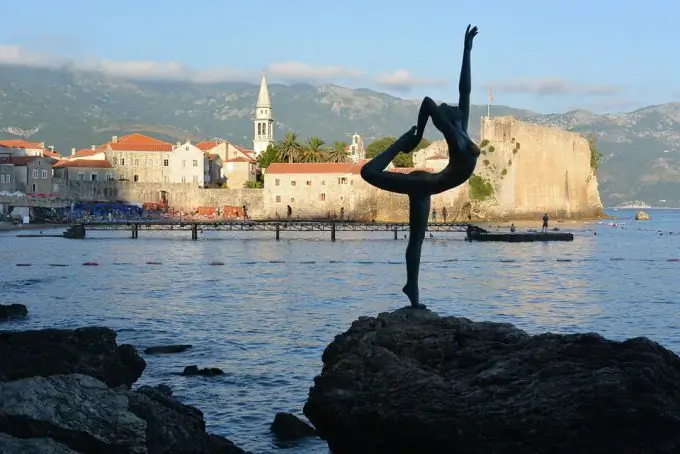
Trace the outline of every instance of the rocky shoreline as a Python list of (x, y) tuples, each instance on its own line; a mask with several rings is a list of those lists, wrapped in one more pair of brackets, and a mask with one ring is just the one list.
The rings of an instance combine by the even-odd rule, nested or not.
[[(616, 342), (594, 333), (560, 335), (548, 333), (533, 336), (509, 324), (471, 321), (465, 318), (440, 316), (430, 311), (405, 308), (371, 317), (361, 317), (324, 349), (322, 373), (315, 378), (303, 411), (314, 427), (288, 413), (278, 413), (269, 429), (282, 442), (313, 436), (322, 438), (334, 454), (431, 454), (447, 453), (476, 454), (568, 454), (674, 454), (680, 452), (680, 357), (645, 337)], [(247, 453), (225, 437), (207, 433), (202, 411), (175, 400), (168, 386), (131, 388), (147, 366), (133, 345), (117, 345), (115, 331), (100, 326), (72, 330), (0, 331), (0, 453), (91, 454), (147, 453), (152, 454), (243, 454)], [(190, 345), (149, 347), (146, 354), (169, 354), (190, 349)], [(212, 376), (221, 373), (219, 369), (188, 366), (183, 373)], [(15, 305), (3, 312), (9, 317), (26, 316), (25, 306)]]
[[(143, 373), (146, 363), (133, 346), (116, 344), (116, 332), (106, 327), (89, 327), (72, 330), (64, 329), (49, 329), (18, 331), (0, 331), (0, 454), (248, 454), (225, 437), (207, 433), (203, 413), (196, 408), (182, 403), (173, 397), (170, 387), (163, 385), (153, 387), (142, 386), (132, 391), (133, 385)], [(271, 429), (277, 438), (287, 441), (313, 435), (315, 430), (292, 414), (281, 413), (275, 416)], [(28, 315), (26, 307), (21, 304), (0, 305), (0, 321)], [(151, 354), (171, 353), (186, 350), (190, 345), (152, 347), (146, 350)], [(215, 371), (210, 368), (197, 371)]]

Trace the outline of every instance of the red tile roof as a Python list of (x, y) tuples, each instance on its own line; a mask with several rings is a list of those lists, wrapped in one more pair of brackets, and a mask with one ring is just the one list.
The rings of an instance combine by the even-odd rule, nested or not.
[(44, 143), (28, 142), (23, 140), (17, 139), (12, 140), (4, 140), (0, 141), (0, 147), (12, 148), (35, 149), (44, 149)]
[(165, 152), (170, 152), (174, 149), (171, 144), (139, 133), (135, 133), (118, 138), (115, 142), (111, 141), (103, 146), (108, 146), (115, 151), (135, 151), (146, 152), (150, 151)]
[(266, 170), (266, 174), (344, 174), (359, 173), (361, 166), (360, 164), (348, 163), (272, 163)]
[(244, 162), (255, 163), (256, 161), (252, 159), (245, 157), (235, 157), (237, 158), (232, 158), (227, 160), (226, 162)]
[(235, 148), (243, 153), (248, 154), (253, 154), (254, 152), (255, 151), (251, 150), (239, 145), (236, 145), (232, 144)]
[(12, 157), (3, 159), (4, 162), (7, 162), (12, 164), (16, 166), (26, 166), (28, 163), (40, 158), (39, 156), (19, 156), (17, 157)]
[(94, 160), (81, 159), (77, 160), (61, 160), (54, 165), (53, 168), (89, 168), (108, 169), (112, 168), (112, 164), (105, 160)]
[[(362, 160), (357, 163), (278, 163), (272, 163), (266, 170), (266, 174), (359, 174), (361, 169), (370, 160)], [(425, 168), (415, 168), (411, 167), (405, 168), (400, 168), (396, 167), (386, 171), (390, 172), (406, 174), (416, 170), (420, 170), (429, 172), (433, 172), (433, 169)]]
[(43, 150), (43, 156), (50, 158), (52, 158), (61, 159), (61, 155), (59, 153), (48, 150)]
[(216, 147), (222, 143), (224, 143), (225, 142), (211, 141), (203, 141), (196, 144), (196, 147), (203, 151), (208, 151)]

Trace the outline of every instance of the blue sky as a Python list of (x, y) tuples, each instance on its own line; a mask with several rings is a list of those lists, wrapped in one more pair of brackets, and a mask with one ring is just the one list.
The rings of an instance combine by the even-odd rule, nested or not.
[(328, 83), (376, 89), (405, 98), (431, 97), (456, 101), (464, 29), (469, 22), (480, 27), (473, 51), (473, 103), (486, 104), (489, 85), (494, 88), (494, 102), (548, 113), (583, 108), (601, 112), (625, 111), (652, 104), (680, 101), (677, 48), (680, 41), (679, 2), (657, 0), (652, 2), (579, 0), (549, 2), (534, 0), (497, 0), (456, 2), (449, 0), (345, 0), (341, 2), (256, 0), (236, 2), (160, 0), (104, 2), (25, 0), (4, 11), (12, 18), (0, 30), (0, 63), (50, 65), (68, 62), (83, 68), (95, 68), (123, 76), (204, 80), (247, 80), (258, 84), (260, 71), (266, 68), (270, 81)]

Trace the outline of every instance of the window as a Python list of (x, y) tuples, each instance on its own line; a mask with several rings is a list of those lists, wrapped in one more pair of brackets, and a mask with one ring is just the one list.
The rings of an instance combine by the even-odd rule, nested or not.
[(32, 184), (32, 191), (35, 192), (36, 192), (37, 189), (36, 184)]
[(276, 196), (276, 202), (279, 203), (281, 202), (281, 198), (280, 196)]
[(98, 177), (96, 173), (91, 173), (90, 177), (90, 181), (98, 181)]
[(84, 173), (82, 172), (80, 172), (77, 174), (78, 178), (76, 179), (83, 181), (85, 180), (84, 175)]
[(182, 176), (181, 178), (181, 182), (184, 183), (186, 183), (186, 176)]
[(193, 167), (198, 167), (198, 160), (193, 160)]
[(134, 175), (133, 177), (133, 181), (135, 182), (139, 182), (139, 177), (138, 175)]
[(125, 159), (123, 158), (120, 159), (120, 164), (121, 166), (125, 166)]
[(43, 169), (41, 173), (42, 180), (43, 179), (47, 179), (48, 177), (48, 171), (45, 169)]
[(321, 183), (321, 185), (325, 185), (325, 180), (322, 180)]
[(196, 183), (198, 182), (198, 176), (194, 175), (193, 178), (193, 182)]
[(295, 200), (294, 196), (293, 198), (292, 196), (290, 199), (290, 202), (294, 202)]
[(10, 174), (6, 174), (5, 177), (5, 182), (10, 183), (12, 182), (12, 175)]
[(139, 159), (134, 159), (133, 164), (135, 167), (139, 167), (140, 166), (140, 162)]
[(0, 183), (5, 183), (5, 174), (0, 174)]
[(169, 182), (169, 178), (168, 176), (164, 176), (163, 179), (164, 182), (167, 183)]
[(39, 174), (38, 169), (33, 169), (32, 174), (32, 175), (34, 179), (38, 179), (39, 178)]
[(114, 176), (113, 173), (107, 173), (106, 176), (106, 180), (108, 181), (112, 181), (114, 180)]
[(182, 160), (182, 167), (186, 167), (186, 160)]
[(319, 196), (319, 201), (324, 201), (326, 200), (326, 196), (325, 193), (320, 193)]
[(146, 163), (147, 167), (153, 167), (153, 159), (147, 159)]
[(275, 186), (280, 186), (280, 179), (276, 179), (275, 182)]
[(186, 151), (190, 151), (190, 146), (186, 146), (185, 149)]
[(347, 184), (347, 178), (345, 177), (340, 177), (342, 178), (338, 178), (338, 184)]
[(310, 186), (312, 185), (312, 181), (311, 180), (307, 180), (306, 182), (306, 186)]
[(117, 166), (118, 164), (118, 158), (114, 157), (112, 159), (112, 164), (113, 166)]
[(163, 161), (163, 165), (164, 167), (168, 167), (169, 165), (169, 161), (168, 159), (164, 159)]
[(296, 186), (296, 181), (292, 180), (294, 181), (291, 181), (291, 186)]

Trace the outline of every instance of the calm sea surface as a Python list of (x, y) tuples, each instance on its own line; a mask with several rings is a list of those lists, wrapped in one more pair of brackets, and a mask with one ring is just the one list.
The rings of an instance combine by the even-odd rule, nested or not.
[[(141, 349), (151, 345), (189, 343), (195, 348), (180, 354), (146, 357), (148, 366), (139, 384), (169, 383), (181, 400), (204, 410), (210, 431), (224, 435), (255, 454), (285, 449), (297, 453), (327, 453), (325, 445), (315, 439), (291, 446), (278, 446), (267, 430), (276, 411), (289, 411), (300, 415), (314, 376), (320, 372), (322, 349), (357, 317), (395, 309), (407, 303), (400, 290), (404, 282), (404, 240), (394, 241), (391, 233), (340, 232), (334, 244), (327, 233), (282, 232), (282, 241), (275, 241), (271, 232), (203, 233), (198, 241), (191, 241), (189, 232), (140, 232), (140, 238), (132, 241), (125, 232), (90, 232), (86, 241), (53, 238), (16, 238), (17, 232), (0, 233), (2, 272), (0, 276), (0, 303), (23, 303), (29, 307), (29, 318), (0, 325), (0, 329), (73, 328), (90, 325), (106, 325), (119, 331), (119, 343), (130, 343)], [(645, 335), (680, 353), (680, 333), (677, 329), (679, 261), (680, 257), (680, 211), (650, 210), (652, 221), (634, 222), (634, 210), (608, 211), (624, 219), (594, 223), (572, 231), (567, 223), (560, 226), (577, 234), (574, 243), (530, 244), (466, 243), (462, 234), (435, 233), (424, 246), (421, 279), (422, 302), (441, 314), (512, 323), (532, 333), (596, 331), (616, 340)], [(227, 374), (214, 378), (177, 376), (185, 365), (222, 368)], [(80, 266), (87, 261), (97, 262), (100, 266)], [(225, 266), (210, 266), (213, 261), (225, 262)], [(16, 263), (31, 263), (31, 267), (17, 267)]]

